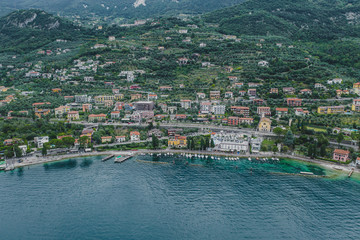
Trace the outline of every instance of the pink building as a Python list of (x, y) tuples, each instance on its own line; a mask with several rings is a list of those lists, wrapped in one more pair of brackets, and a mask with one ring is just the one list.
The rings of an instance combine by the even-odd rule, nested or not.
[(350, 152), (348, 150), (336, 149), (335, 149), (333, 153), (333, 160), (342, 161), (340, 162), (345, 162), (349, 160), (349, 156)]

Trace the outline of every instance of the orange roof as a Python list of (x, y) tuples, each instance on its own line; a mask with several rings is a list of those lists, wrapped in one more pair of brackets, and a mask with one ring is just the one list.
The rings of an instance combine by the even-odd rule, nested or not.
[(288, 108), (276, 108), (276, 111), (282, 111), (287, 112), (288, 110)]
[(346, 155), (350, 154), (350, 151), (341, 149), (335, 149), (334, 152), (336, 154)]
[(141, 134), (137, 131), (134, 131), (130, 132), (130, 135), (139, 135)]

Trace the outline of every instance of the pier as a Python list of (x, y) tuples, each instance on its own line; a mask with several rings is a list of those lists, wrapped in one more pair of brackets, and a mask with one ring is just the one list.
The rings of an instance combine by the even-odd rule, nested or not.
[(108, 160), (114, 157), (115, 157), (115, 155), (111, 155), (109, 156), (108, 156), (102, 159), (101, 161), (103, 162)]
[(129, 159), (133, 157), (133, 155), (129, 155), (127, 156), (117, 156), (119, 157), (115, 158), (114, 163), (122, 163)]
[(352, 175), (354, 171), (354, 168), (352, 168), (348, 175), (348, 177), (349, 179)]

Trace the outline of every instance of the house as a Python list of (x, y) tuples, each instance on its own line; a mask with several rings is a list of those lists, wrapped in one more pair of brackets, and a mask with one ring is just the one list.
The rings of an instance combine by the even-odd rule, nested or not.
[(331, 85), (334, 84), (341, 84), (343, 80), (340, 78), (334, 78), (336, 79), (327, 80), (327, 84)]
[(174, 137), (168, 140), (168, 146), (171, 147), (178, 148), (182, 148), (187, 147), (187, 137), (185, 136), (183, 136), (176, 134)]
[(228, 116), (227, 123), (228, 125), (237, 126), (241, 124), (246, 124), (251, 125), (253, 122), (253, 118), (242, 118), (234, 116), (230, 116), (229, 118)]
[(231, 110), (234, 114), (240, 116), (238, 115), (243, 115), (244, 117), (248, 117), (249, 115), (249, 107), (233, 106), (232, 105)]
[(191, 107), (191, 100), (181, 100), (181, 107), (185, 109), (190, 109)]
[(233, 98), (233, 92), (225, 92), (225, 98)]
[(259, 67), (269, 67), (269, 62), (267, 61), (259, 61), (258, 64)]
[(119, 119), (120, 117), (120, 111), (112, 111), (111, 114), (111, 119)]
[(157, 100), (158, 98), (157, 94), (148, 94), (148, 100)]
[(134, 105), (134, 109), (137, 111), (152, 111), (154, 108), (154, 102), (150, 101), (138, 101), (140, 102), (135, 102)]
[(35, 136), (34, 141), (37, 145), (37, 148), (43, 148), (43, 146), (44, 144), (49, 142), (49, 137), (47, 136), (43, 136), (39, 137), (36, 137)]
[(346, 161), (350, 160), (349, 155), (350, 155), (350, 151), (346, 150), (339, 149), (335, 149), (333, 153), (333, 160), (344, 162), (348, 162)]
[(353, 101), (351, 110), (355, 112), (360, 112), (360, 99), (354, 99)]
[(249, 96), (256, 96), (256, 91), (258, 90), (254, 89), (248, 89), (248, 92), (247, 92)]
[(92, 109), (92, 104), (83, 104), (82, 107), (82, 111), (85, 112), (90, 112)]
[(326, 88), (323, 84), (319, 83), (315, 83), (314, 87), (315, 89), (319, 89), (326, 90)]
[(251, 148), (251, 152), (254, 153), (259, 153), (261, 149), (262, 141), (263, 141), (262, 138), (251, 138), (250, 142)]
[(283, 93), (286, 94), (295, 94), (295, 89), (292, 87), (284, 87), (283, 89)]
[(35, 109), (35, 115), (39, 118), (41, 118), (49, 114), (50, 113), (50, 109)]
[(253, 99), (253, 104), (256, 105), (263, 105), (265, 103), (263, 99)]
[(95, 96), (94, 99), (95, 103), (99, 104), (103, 104), (109, 101), (113, 101), (115, 98), (115, 96), (113, 95), (101, 95), (99, 96)]
[(204, 114), (207, 114), (211, 112), (212, 108), (211, 106), (212, 106), (211, 102), (201, 102), (200, 105), (200, 112)]
[(317, 110), (318, 114), (335, 114), (344, 113), (345, 107), (343, 106), (321, 106), (320, 108), (319, 106)]
[(67, 113), (67, 118), (70, 120), (79, 120), (79, 112), (77, 111), (71, 111)]
[(88, 117), (88, 121), (91, 122), (100, 121), (104, 121), (106, 118), (106, 114), (90, 114)]
[(170, 106), (167, 108), (168, 112), (168, 113), (173, 114), (177, 111), (177, 107), (175, 106)]
[(301, 106), (302, 104), (302, 99), (294, 98), (288, 98), (287, 101), (287, 105), (292, 107), (297, 106)]
[(142, 98), (142, 95), (140, 94), (132, 94), (130, 95), (132, 102), (134, 100), (138, 100)]
[(101, 142), (102, 144), (106, 143), (110, 143), (112, 140), (112, 136), (105, 136), (101, 137)]
[(174, 137), (175, 135), (180, 133), (183, 132), (183, 129), (177, 128), (172, 128), (168, 129), (168, 136), (170, 137)]
[(59, 93), (63, 90), (60, 88), (55, 88), (51, 90), (53, 91), (51, 92), (55, 93)]
[(301, 91), (300, 89), (300, 94), (303, 95), (312, 95), (312, 91), (309, 89), (302, 89)]
[(356, 162), (357, 165), (360, 165), (360, 157), (357, 157)]
[(115, 139), (117, 143), (125, 142), (126, 141), (126, 137), (124, 136), (116, 136)]
[(301, 108), (295, 108), (295, 115), (298, 116), (305, 116), (309, 114), (309, 111), (307, 110), (305, 110)]
[(360, 95), (360, 82), (356, 82), (358, 83), (354, 83), (353, 86), (353, 92), (356, 94)]
[(280, 118), (281, 117), (288, 114), (288, 108), (276, 108), (276, 116), (277, 114)]
[(140, 139), (140, 133), (137, 131), (134, 131), (130, 132), (130, 140), (133, 141), (139, 141)]
[(231, 81), (237, 81), (238, 79), (238, 77), (234, 76), (228, 76), (228, 79)]
[(239, 96), (242, 96), (240, 97), (245, 96), (246, 92), (247, 91), (241, 90), (237, 93), (239, 93)]
[(58, 117), (62, 117), (64, 113), (68, 113), (70, 110), (70, 106), (61, 106), (57, 108), (55, 108), (55, 116)]
[(197, 93), (197, 97), (198, 99), (202, 99), (206, 98), (206, 97), (205, 93)]
[(233, 86), (237, 88), (242, 88), (244, 84), (241, 82), (237, 82), (236, 84), (235, 82)]
[(171, 91), (174, 89), (170, 86), (160, 86), (159, 89), (161, 91)]
[(220, 91), (210, 91), (210, 99), (212, 100), (216, 100), (220, 99), (221, 95), (220, 97)]
[(161, 138), (163, 136), (163, 132), (159, 129), (156, 128), (152, 129), (149, 131), (148, 132), (148, 137), (152, 137), (154, 135), (156, 137)]
[(75, 95), (75, 102), (78, 103), (86, 103), (90, 101), (90, 97), (89, 97), (86, 95)]
[(278, 88), (271, 88), (270, 90), (270, 94), (278, 94), (279, 92)]
[(187, 117), (187, 115), (185, 114), (176, 114), (175, 116), (176, 120), (185, 120)]
[(260, 120), (259, 124), (258, 125), (258, 131), (269, 132), (271, 132), (271, 120), (268, 118), (262, 117)]
[(263, 117), (266, 116), (271, 116), (271, 111), (270, 107), (257, 107), (257, 113), (258, 115)]

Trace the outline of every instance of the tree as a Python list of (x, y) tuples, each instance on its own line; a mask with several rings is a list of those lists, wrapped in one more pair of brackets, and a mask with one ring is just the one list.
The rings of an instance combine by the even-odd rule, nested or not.
[(6, 158), (12, 158), (14, 155), (13, 149), (12, 148), (8, 148), (4, 151), (6, 152), (4, 153)]
[(45, 156), (47, 155), (47, 148), (44, 146), (42, 149), (42, 155)]
[(279, 127), (277, 127), (273, 129), (273, 131), (278, 137), (282, 135), (283, 134), (283, 130)]
[(203, 137), (201, 137), (200, 145), (200, 149), (203, 150), (207, 149), (206, 148), (205, 142)]
[(294, 142), (294, 136), (291, 130), (290, 130), (286, 133), (285, 137), (284, 142), (285, 145), (289, 146), (293, 146)]
[(279, 151), (277, 146), (275, 145), (273, 145), (272, 150), (274, 153), (275, 153)]
[(213, 148), (215, 147), (215, 144), (212, 138), (211, 140), (210, 147)]
[(154, 149), (158, 149), (159, 147), (159, 140), (153, 133), (152, 136), (152, 148)]
[(344, 140), (344, 136), (343, 133), (339, 133), (336, 138), (337, 143), (338, 141), (338, 143), (340, 147), (340, 143)]
[(75, 139), (72, 137), (65, 137), (61, 139), (63, 140), (62, 141), (65, 146), (69, 148), (73, 146), (75, 142)]
[(89, 137), (87, 136), (83, 136), (79, 138), (80, 145), (81, 147), (85, 147), (87, 144), (89, 140)]
[(22, 157), (22, 151), (17, 144), (16, 146), (15, 144), (14, 149), (16, 157)]

